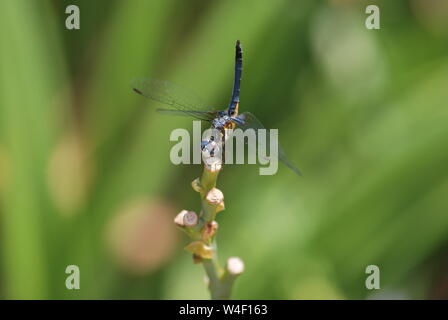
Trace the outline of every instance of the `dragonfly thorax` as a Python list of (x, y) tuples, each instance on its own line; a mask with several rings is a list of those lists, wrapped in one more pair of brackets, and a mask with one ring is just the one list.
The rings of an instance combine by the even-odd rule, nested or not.
[(226, 114), (220, 114), (218, 117), (212, 120), (212, 127), (216, 129), (221, 130), (228, 127), (231, 122), (232, 124), (231, 116), (230, 116)]

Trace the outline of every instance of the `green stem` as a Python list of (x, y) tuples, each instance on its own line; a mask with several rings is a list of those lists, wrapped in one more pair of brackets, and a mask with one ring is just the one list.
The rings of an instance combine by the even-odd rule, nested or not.
[(213, 188), (216, 187), (217, 179), (219, 174), (219, 170), (213, 171), (209, 170), (205, 166), (203, 172), (201, 179), (200, 178), (200, 183), (202, 187), (201, 198), (204, 199), (209, 191)]
[[(224, 278), (224, 269), (219, 265), (217, 252), (216, 233), (211, 240), (210, 238), (211, 245), (213, 249), (213, 255), (212, 259), (203, 259), (203, 263), (205, 271), (209, 279), (209, 289), (211, 294), (211, 298), (215, 300), (220, 299), (225, 300), (230, 299), (231, 291), (232, 287), (231, 283), (227, 283)], [(212, 189), (216, 187), (219, 170), (213, 171), (205, 167), (204, 168), (200, 182), (202, 189), (201, 195), (203, 216), (206, 221), (209, 222), (214, 220), (216, 213), (216, 208), (209, 204), (206, 199), (208, 192)]]
[[(230, 299), (232, 289), (235, 278), (243, 271), (244, 266), (240, 258), (231, 258), (227, 261), (226, 268), (222, 268), (218, 261), (216, 238), (216, 234), (218, 226), (215, 220), (216, 214), (224, 209), (224, 197), (221, 191), (216, 188), (216, 184), (219, 173), (219, 169), (213, 170), (205, 165), (201, 178), (192, 182), (192, 186), (194, 190), (200, 193), (202, 207), (201, 212), (197, 217), (197, 223), (190, 226), (183, 224), (184, 219), (187, 213), (185, 209), (176, 217), (175, 223), (183, 229), (194, 241), (185, 247), (186, 250), (192, 252), (196, 262), (198, 261), (202, 263), (208, 278), (208, 286), (212, 299), (220, 299), (225, 300)], [(234, 261), (237, 261), (235, 269), (235, 263), (228, 263)], [(196, 213), (192, 212), (194, 218)]]
[(227, 276), (229, 274), (223, 270), (218, 261), (217, 252), (216, 241), (213, 241), (213, 259), (204, 259), (203, 264), (204, 268), (209, 280), (208, 286), (211, 294), (211, 299), (216, 300), (226, 300), (230, 299), (233, 283), (234, 278)]
[(204, 268), (209, 279), (209, 288), (211, 295), (211, 299), (216, 300), (226, 300), (230, 299), (231, 292), (233, 283), (226, 283), (218, 274), (217, 265), (210, 259), (208, 260), (203, 260)]

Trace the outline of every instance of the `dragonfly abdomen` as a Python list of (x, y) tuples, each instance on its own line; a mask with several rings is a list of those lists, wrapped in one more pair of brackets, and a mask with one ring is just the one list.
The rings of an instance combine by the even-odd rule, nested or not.
[(236, 115), (238, 111), (238, 107), (240, 99), (240, 85), (242, 74), (242, 50), (241, 45), (239, 40), (237, 40), (236, 44), (235, 67), (234, 84), (233, 88), (232, 97), (228, 110), (228, 114), (234, 116), (232, 115)]

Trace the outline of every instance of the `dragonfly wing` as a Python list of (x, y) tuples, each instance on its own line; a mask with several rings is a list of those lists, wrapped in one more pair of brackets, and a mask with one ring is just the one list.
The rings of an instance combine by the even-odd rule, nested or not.
[[(248, 112), (244, 112), (238, 116), (242, 123), (237, 123), (237, 127), (241, 128), (243, 130), (250, 129), (248, 128), (255, 129), (265, 129), (268, 131), (264, 126), (252, 113)], [(296, 174), (301, 175), (301, 172), (289, 161), (283, 148), (282, 148), (280, 144), (278, 146), (278, 156), (279, 160), (283, 162), (286, 166), (296, 173)], [(269, 133), (266, 138), (266, 145), (264, 146), (268, 151), (270, 144)]]
[(157, 79), (149, 78), (137, 78), (132, 81), (132, 87), (135, 92), (147, 98), (164, 104), (168, 106), (170, 110), (173, 110), (173, 114), (182, 114), (198, 118), (200, 112), (204, 112), (201, 115), (202, 120), (209, 120), (213, 119), (212, 113), (204, 110), (208, 109), (197, 95), (186, 89), (173, 83)]
[(302, 176), (302, 174), (288, 159), (285, 152), (284, 152), (283, 148), (279, 145), (279, 159), (289, 168), (298, 175), (301, 176)]
[(217, 116), (217, 111), (214, 112), (210, 111), (185, 110), (164, 109), (159, 108), (155, 110), (162, 114), (172, 115), (177, 116), (189, 116), (194, 117), (200, 120), (207, 121), (209, 121), (213, 119)]

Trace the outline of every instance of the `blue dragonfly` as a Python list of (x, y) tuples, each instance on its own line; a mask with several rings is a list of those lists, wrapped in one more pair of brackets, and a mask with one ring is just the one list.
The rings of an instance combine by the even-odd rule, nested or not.
[[(200, 120), (209, 122), (212, 128), (220, 130), (239, 128), (243, 130), (249, 129), (265, 129), (262, 123), (250, 112), (238, 113), (240, 98), (240, 88), (242, 72), (242, 50), (240, 41), (236, 41), (236, 46), (235, 65), (234, 82), (231, 100), (226, 110), (211, 110), (200, 102), (199, 98), (191, 92), (170, 82), (149, 78), (137, 78), (132, 83), (132, 87), (135, 92), (149, 99), (165, 104), (169, 108), (158, 108), (157, 111), (164, 114), (175, 115), (189, 116)], [(278, 148), (278, 158), (282, 162), (294, 172), (299, 175), (301, 175), (300, 171), (288, 160), (283, 148), (279, 145)]]

